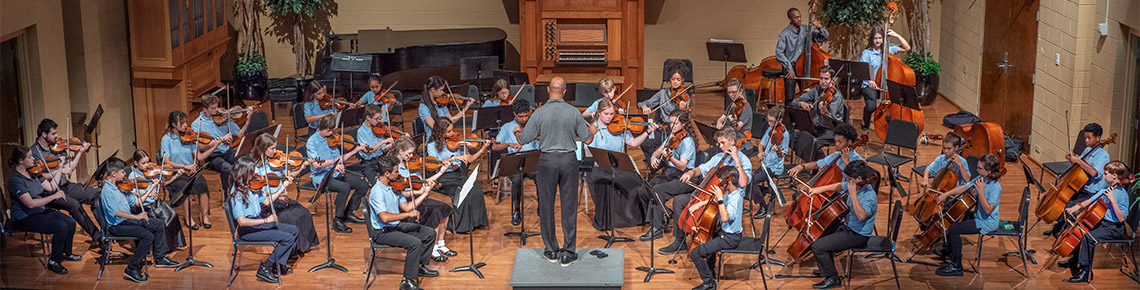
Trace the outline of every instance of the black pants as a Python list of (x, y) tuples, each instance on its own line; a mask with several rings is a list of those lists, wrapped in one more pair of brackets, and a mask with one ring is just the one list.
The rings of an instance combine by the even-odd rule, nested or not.
[(44, 210), (43, 212), (30, 215), (22, 219), (10, 221), (12, 228), (23, 231), (47, 234), (52, 235), (50, 260), (57, 263), (63, 260), (64, 256), (72, 254), (73, 237), (75, 232), (75, 221), (70, 217), (54, 210)]
[(371, 159), (366, 159), (360, 158), (360, 163), (361, 171), (364, 177), (365, 181), (369, 184), (375, 184), (378, 178), (379, 168), (378, 157)]
[(742, 233), (729, 233), (721, 232), (718, 236), (709, 241), (694, 248), (690, 253), (690, 258), (699, 274), (703, 283), (709, 283), (714, 281), (716, 260), (716, 253), (723, 250), (736, 248), (742, 240)]
[(520, 211), (522, 210), (523, 188), (523, 184), (525, 179), (535, 180), (536, 176), (536, 173), (522, 173), (509, 176), (509, 179), (511, 183), (511, 204), (512, 212)]
[[(675, 196), (691, 193), (694, 188), (680, 181), (679, 178), (682, 174), (679, 170), (670, 166), (665, 169), (665, 173), (650, 181), (651, 189), (643, 187), (639, 189), (639, 195), (642, 204), (646, 205), (647, 211), (647, 216), (653, 226), (662, 229), (666, 226), (663, 214), (655, 199), (654, 194), (662, 203), (666, 203)], [(693, 182), (699, 182), (699, 180), (693, 180)]]
[[(369, 192), (369, 187), (368, 183), (356, 175), (350, 174), (342, 174), (338, 177), (326, 180), (329, 184), (327, 188), (330, 191), (337, 192), (334, 202), (335, 210), (336, 211), (334, 217), (342, 219), (353, 213), (355, 209), (359, 208), (365, 195)], [(329, 174), (324, 177), (329, 179)], [(327, 173), (332, 175), (332, 172)]]
[[(169, 202), (172, 207), (179, 207), (185, 200), (183, 197), (184, 194), (194, 195), (207, 194), (207, 199), (209, 190), (208, 185), (205, 179), (199, 176), (191, 180), (189, 176), (183, 175), (175, 179), (164, 188), (169, 194)], [(181, 191), (184, 188), (185, 186), (185, 190)]]
[(863, 117), (862, 126), (869, 126), (872, 120), (871, 120), (873, 113), (877, 107), (878, 102), (880, 97), (880, 92), (869, 87), (864, 87), (866, 88), (862, 88), (863, 97), (865, 104), (863, 111)]
[(1113, 223), (1103, 219), (1099, 224), (1082, 237), (1076, 253), (1071, 256), (1069, 264), (1074, 265), (1087, 266), (1091, 264), (1093, 259), (1097, 241), (1102, 240), (1119, 239), (1127, 236), (1122, 223)]
[(207, 158), (206, 165), (206, 169), (220, 173), (221, 184), (223, 192), (227, 192), (231, 187), (230, 176), (232, 169), (233, 163), (236, 159), (235, 151), (233, 149), (223, 153), (214, 152)]
[[(656, 130), (650, 134), (649, 132), (649, 137), (646, 138), (639, 147), (644, 153), (644, 160), (646, 165), (651, 164), (650, 160), (653, 152), (657, 150), (664, 142), (666, 140), (662, 140), (667, 136), (666, 130)], [(658, 118), (663, 118), (667, 121), (669, 116), (658, 116)], [(661, 122), (654, 121), (661, 125)]]
[(753, 170), (752, 177), (753, 190), (751, 195), (747, 195), (744, 197), (756, 203), (761, 207), (766, 207), (766, 203), (765, 196), (768, 196), (778, 190), (770, 188), (768, 181), (770, 176), (775, 176), (776, 174), (771, 170), (763, 166), (759, 166)]
[(820, 274), (824, 278), (834, 277), (838, 278), (838, 274), (834, 264), (834, 253), (842, 251), (856, 247), (865, 246), (869, 238), (858, 234), (853, 231), (845, 225), (839, 225), (837, 230), (833, 233), (816, 240), (811, 246), (813, 254), (815, 255)]
[(597, 210), (593, 219), (593, 226), (600, 231), (641, 225), (645, 223), (645, 204), (637, 194), (643, 182), (640, 176), (632, 172), (596, 167), (588, 175), (588, 183), (590, 190), (590, 196), (594, 203)]
[(980, 229), (976, 227), (975, 220), (973, 219), (964, 219), (963, 221), (952, 224), (947, 230), (947, 237), (948, 245), (944, 245), (950, 250), (950, 261), (956, 265), (962, 265), (962, 235), (971, 235), (980, 233)]
[[(566, 255), (575, 256), (577, 225), (576, 215), (579, 201), (578, 188), (578, 169), (580, 162), (576, 159), (575, 152), (557, 153), (542, 152), (540, 156), (536, 186), (539, 206), (538, 211), (540, 222), (540, 233), (545, 246), (545, 251), (557, 253), (561, 251)], [(555, 195), (560, 195), (561, 222), (563, 233), (564, 243), (560, 245), (555, 232), (556, 227), (554, 215)]]
[(435, 232), (432, 228), (411, 222), (401, 222), (394, 226), (390, 226), (376, 232), (372, 237), (373, 241), (379, 244), (402, 248), (406, 250), (403, 273), (403, 278), (414, 280), (418, 278), (419, 265), (429, 265), (430, 259), (430, 254), (436, 239)]
[(797, 91), (797, 87), (799, 83), (797, 80), (790, 78), (784, 78), (784, 86), (785, 104), (789, 104), (795, 99), (795, 95)]
[[(65, 199), (56, 199), (47, 204), (46, 207), (67, 211), (71, 217), (92, 239), (97, 241), (101, 239), (102, 233), (88, 214), (83, 205), (78, 199), (72, 198), (71, 194), (65, 194), (69, 197)], [(102, 214), (102, 208), (91, 207), (94, 214)], [(81, 185), (74, 183), (70, 183), (67, 185), (75, 185), (81, 187)], [(44, 192), (45, 195), (49, 193)]]
[(109, 226), (108, 232), (114, 236), (127, 237), (133, 237), (139, 240), (132, 254), (127, 270), (137, 270), (141, 268), (147, 255), (152, 253), (155, 259), (165, 257), (168, 252), (165, 232), (166, 228), (165, 224), (161, 219), (153, 219), (144, 220), (125, 220), (114, 226)]
[(285, 265), (290, 255), (294, 252), (298, 231), (297, 227), (289, 224), (277, 222), (279, 223), (265, 223), (254, 226), (244, 226), (238, 227), (237, 231), (240, 238), (247, 241), (267, 241), (276, 243), (273, 251), (265, 261), (269, 263), (273, 263), (278, 266)]

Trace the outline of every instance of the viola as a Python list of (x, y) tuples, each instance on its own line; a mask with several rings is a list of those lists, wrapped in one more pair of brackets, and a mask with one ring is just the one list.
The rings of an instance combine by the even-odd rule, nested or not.
[[(1064, 211), (1066, 205), (1073, 195), (1077, 193), (1090, 178), (1086, 172), (1077, 164), (1073, 164), (1061, 174), (1056, 186), (1046, 191), (1045, 195), (1035, 210), (1035, 214), (1040, 220), (1050, 224), (1056, 221)], [(1118, 133), (1113, 133), (1107, 138), (1103, 139), (1098, 143), (1090, 147), (1089, 154), (1081, 157), (1083, 161), (1094, 151), (1110, 144), (1115, 143), (1115, 139), (1118, 137)]]
[(374, 135), (379, 138), (397, 138), (401, 136), (407, 135), (408, 134), (400, 130), (395, 126), (380, 124), (378, 124), (370, 127), (371, 130)]
[(250, 182), (250, 187), (254, 189), (259, 189), (263, 188), (267, 186), (272, 187), (279, 187), (285, 178), (281, 177), (275, 173), (269, 173), (265, 175), (255, 175), (253, 179)]
[[(917, 123), (920, 133), (924, 128), (925, 120), (923, 111), (902, 106), (888, 101), (877, 106), (872, 116), (873, 122), (877, 137), (881, 140), (886, 140), (887, 130), (890, 120), (897, 119)], [(882, 50), (887, 57), (882, 58), (881, 70), (875, 75), (874, 81), (881, 87), (885, 87), (887, 80), (910, 86), (915, 86), (916, 78), (913, 70), (899, 59), (896, 55), (889, 53), (889, 42), (885, 34)], [(897, 18), (897, 4), (893, 2), (888, 4), (888, 13), (884, 34)], [(889, 100), (889, 92), (881, 91), (880, 100)]]
[(656, 126), (661, 129), (667, 129), (668, 126), (646, 122), (644, 118), (640, 117), (634, 117), (628, 118), (623, 115), (615, 115), (611, 121), (607, 126), (608, 131), (613, 134), (620, 134), (628, 130), (632, 135), (639, 135), (643, 133), (648, 126)]
[(43, 162), (45, 161), (37, 160), (33, 160), (33, 166), (30, 167), (25, 170), (32, 176), (37, 176), (41, 175), (48, 170), (47, 165)]
[(290, 152), (289, 154), (285, 154), (278, 150), (274, 155), (267, 158), (267, 163), (270, 165), (271, 169), (280, 170), (286, 166), (293, 167), (300, 167), (312, 159), (302, 156), (300, 152)]
[(470, 150), (479, 151), (486, 143), (492, 143), (492, 140), (483, 139), (479, 138), (477, 134), (472, 133), (466, 135), (456, 134), (452, 134), (452, 137), (447, 138), (445, 142), (447, 148), (452, 151), (456, 151), (463, 147), (465, 147)]
[(45, 156), (42, 161), (48, 170), (53, 170), (58, 169), (61, 164), (62, 164), (62, 160), (58, 157), (56, 156), (52, 156), (48, 155), (50, 156)]
[(1098, 200), (1084, 210), (1067, 229), (1060, 234), (1053, 244), (1053, 252), (1060, 257), (1065, 257), (1070, 255), (1074, 249), (1076, 249), (1084, 236), (1096, 226), (1104, 217), (1109, 210), (1109, 205), (1102, 199), (1096, 199)]
[(193, 172), (185, 168), (180, 169), (176, 169), (172, 166), (168, 164), (160, 167), (153, 164), (142, 172), (149, 178), (156, 178), (160, 176), (165, 179), (170, 179), (176, 174), (189, 174)]
[(198, 141), (197, 134), (196, 132), (189, 128), (188, 127), (185, 131), (181, 131), (176, 134), (183, 145), (187, 145), (192, 144)]
[[(325, 138), (330, 148), (336, 149), (340, 148), (346, 151), (350, 151), (359, 145), (352, 136), (340, 134), (333, 133), (325, 137)], [(371, 150), (365, 148), (365, 152), (370, 152)]]
[(395, 179), (396, 180), (391, 180), (388, 184), (393, 190), (398, 192), (406, 190), (410, 188), (413, 190), (421, 190), (425, 181), (418, 176), (411, 176)]
[(777, 120), (777, 125), (770, 130), (769, 135), (769, 140), (772, 145), (777, 147), (775, 151), (777, 155), (782, 159), (785, 155), (782, 149), (778, 147), (783, 143), (784, 135), (786, 129), (780, 120)]

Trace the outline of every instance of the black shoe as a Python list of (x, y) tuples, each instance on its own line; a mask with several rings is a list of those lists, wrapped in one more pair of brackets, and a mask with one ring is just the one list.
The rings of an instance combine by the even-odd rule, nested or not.
[(567, 253), (562, 255), (561, 256), (559, 263), (561, 267), (567, 267), (578, 260), (578, 258), (576, 254), (571, 254)]
[(401, 290), (418, 290), (423, 289), (418, 286), (418, 284), (413, 280), (404, 278), (401, 282), (399, 288)]
[(948, 263), (936, 270), (936, 274), (940, 276), (963, 276), (963, 270), (961, 266), (954, 263)]
[(206, 229), (210, 229), (212, 228), (212, 224), (208, 223), (204, 223), (203, 222), (202, 227)]
[(829, 277), (818, 283), (813, 285), (813, 288), (818, 289), (828, 289), (837, 288), (842, 286), (842, 280), (838, 277)]
[(295, 270), (291, 267), (286, 266), (288, 265), (280, 265), (280, 271), (281, 275), (283, 275), (292, 274), (294, 271)]
[(195, 224), (193, 225), (188, 225), (187, 227), (191, 230), (195, 230), (195, 231), (199, 229), (199, 225)]
[(439, 276), (439, 272), (435, 270), (432, 270), (423, 265), (420, 265), (418, 273), (420, 277), (426, 277), (430, 278), (433, 277), (437, 277)]
[(543, 257), (547, 260), (552, 263), (555, 263), (559, 261), (559, 256), (556, 252), (552, 252), (544, 251), (543, 253)]
[(675, 240), (674, 242), (667, 246), (659, 249), (658, 252), (662, 254), (669, 254), (684, 250), (686, 247), (685, 243), (678, 240)]
[(654, 239), (658, 239), (664, 236), (661, 230), (656, 228), (651, 228), (649, 231), (639, 237), (640, 242), (641, 241), (649, 241)]
[(1052, 230), (1047, 230), (1042, 233), (1045, 236), (1052, 236), (1054, 231)]
[(62, 264), (58, 263), (49, 263), (46, 268), (50, 271), (54, 272), (54, 273), (62, 275), (68, 273), (68, 271)]
[(124, 272), (124, 278), (131, 281), (135, 282), (140, 283), (148, 281), (148, 278), (142, 275), (141, 274), (138, 269), (134, 270), (128, 268)]
[(522, 223), (521, 222), (522, 219), (521, 212), (517, 211), (513, 211), (511, 217), (511, 223), (513, 226), (517, 226)]
[(367, 221), (366, 220), (360, 217), (358, 217), (354, 214), (348, 214), (346, 218), (348, 222), (358, 224), (363, 224)]
[(443, 247), (442, 249), (438, 250), (441, 253), (446, 256), (452, 256), (450, 257), (456, 256), (459, 254), (453, 250), (449, 249), (450, 248)]
[(757, 210), (755, 215), (753, 215), (754, 220), (755, 219), (762, 219), (768, 217), (767, 208), (765, 207), (761, 207), (758, 209)]
[(817, 277), (821, 277), (820, 272), (819, 270), (813, 270), (812, 273), (812, 275)]
[(267, 266), (264, 262), (259, 268), (256, 274), (257, 279), (269, 283), (279, 283), (279, 278), (272, 268), (272, 266)]
[(69, 261), (80, 261), (84, 258), (82, 256), (73, 254), (65, 254), (63, 257), (64, 260)]
[(436, 262), (440, 263), (448, 261), (448, 257), (444, 255), (439, 251), (437, 250), (433, 250), (433, 252), (431, 255), (431, 259)]
[(345, 224), (343, 220), (339, 219), (334, 219), (332, 229), (337, 232), (340, 233), (351, 233), (353, 232), (352, 228), (351, 228), (346, 225)]
[(1058, 267), (1063, 268), (1070, 268), (1070, 261), (1068, 260), (1062, 260), (1057, 262)]
[(162, 268), (171, 268), (179, 266), (179, 264), (172, 260), (167, 257), (162, 257), (154, 260), (155, 267)]
[(1078, 266), (1078, 271), (1076, 275), (1067, 280), (1067, 282), (1072, 283), (1088, 283), (1091, 279), (1092, 274), (1090, 266)]
[(718, 287), (717, 286), (715, 282), (706, 282), (701, 284), (696, 287), (692, 288), (694, 290), (714, 290)]

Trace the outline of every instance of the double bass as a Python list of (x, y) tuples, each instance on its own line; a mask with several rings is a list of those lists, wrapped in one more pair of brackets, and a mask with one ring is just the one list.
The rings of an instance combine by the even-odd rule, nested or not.
[[(884, 29), (882, 52), (887, 57), (882, 57), (880, 70), (876, 75), (874, 80), (881, 88), (886, 87), (886, 81), (891, 81), (912, 87), (916, 85), (916, 79), (914, 71), (897, 57), (889, 52), (889, 38), (885, 35), (897, 17), (897, 4), (891, 1), (888, 5), (889, 14)], [(879, 139), (885, 141), (889, 122), (893, 119), (898, 119), (916, 123), (920, 132), (924, 129), (924, 114), (920, 106), (917, 110), (889, 102), (881, 102), (876, 108), (872, 116), (874, 128)], [(889, 93), (885, 90), (881, 90), (880, 100), (889, 100)]]
[[(1071, 197), (1081, 190), (1085, 183), (1089, 180), (1090, 176), (1077, 164), (1072, 164), (1061, 174), (1055, 187), (1048, 190), (1035, 210), (1035, 214), (1040, 220), (1050, 224), (1056, 221), (1064, 211), (1067, 204)], [(1081, 156), (1081, 160), (1084, 160), (1096, 150), (1110, 144), (1114, 143), (1119, 134), (1112, 133), (1109, 138), (1104, 139), (1090, 148), (1087, 155)]]

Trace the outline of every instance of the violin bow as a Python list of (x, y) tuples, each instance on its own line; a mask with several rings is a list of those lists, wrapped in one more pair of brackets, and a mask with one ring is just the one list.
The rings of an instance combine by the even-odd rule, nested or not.
[(663, 102), (650, 110), (651, 111), (656, 111), (663, 106), (668, 103), (672, 101), (693, 87), (693, 84), (690, 84), (690, 85), (676, 92), (672, 93), (670, 98), (664, 102)]
[(524, 82), (524, 84), (520, 87), (518, 91), (516, 91), (510, 102), (509, 101), (508, 105), (513, 105), (513, 104), (519, 95), (527, 85), (530, 85), (528, 83)]
[(392, 89), (393, 89), (396, 84), (398, 84), (398, 81), (394, 81), (390, 86), (378, 95), (375, 97), (378, 98), (385, 95)]

